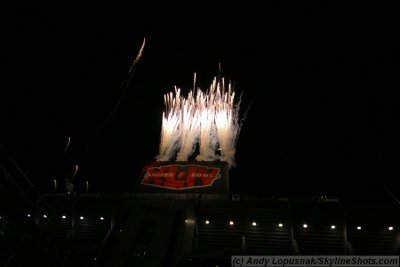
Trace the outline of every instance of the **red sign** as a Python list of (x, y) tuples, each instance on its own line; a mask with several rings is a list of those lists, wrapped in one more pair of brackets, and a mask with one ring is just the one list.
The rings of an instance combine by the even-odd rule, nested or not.
[(143, 179), (142, 178), (141, 184), (145, 185), (158, 187), (170, 189), (175, 190), (182, 190), (203, 187), (211, 187), (215, 180), (219, 180), (221, 176), (220, 172), (220, 168), (198, 165), (189, 164), (191, 165), (170, 164), (172, 165), (167, 165), (147, 168), (146, 172)]

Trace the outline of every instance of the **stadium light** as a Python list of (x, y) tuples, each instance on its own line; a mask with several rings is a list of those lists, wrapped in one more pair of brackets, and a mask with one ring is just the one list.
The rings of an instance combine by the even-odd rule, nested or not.
[(281, 228), (284, 226), (282, 225), (284, 224), (280, 223), (277, 225)]
[(85, 218), (82, 216), (80, 216), (80, 220), (83, 220)]
[(252, 222), (253, 227), (254, 226), (257, 226), (257, 223), (256, 222)]
[(229, 222), (230, 225), (234, 225), (234, 222), (232, 221)]
[(62, 215), (62, 219), (66, 219), (66, 216), (64, 215)]
[(361, 226), (357, 226), (357, 230), (361, 230), (363, 228)]
[(47, 215), (45, 214), (44, 213), (43, 218), (47, 218)]
[(336, 228), (336, 226), (335, 225), (331, 225), (331, 228), (332, 230)]
[(205, 224), (209, 224), (210, 223), (208, 219), (207, 221), (206, 219)]
[(394, 228), (395, 227), (389, 226), (388, 229), (390, 231), (392, 231)]
[(303, 224), (303, 228), (308, 228), (308, 225), (307, 224)]
[(104, 217), (100, 217), (100, 220), (104, 220)]

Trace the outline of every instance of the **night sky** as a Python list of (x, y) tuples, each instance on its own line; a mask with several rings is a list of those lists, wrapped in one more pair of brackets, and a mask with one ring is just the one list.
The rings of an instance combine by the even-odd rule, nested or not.
[[(2, 18), (0, 63), (2, 67), (0, 99), (0, 141), (41, 192), (52, 192), (53, 179), (61, 181), (77, 162), (80, 166), (76, 181), (76, 189), (81, 192), (86, 179), (90, 184), (89, 192), (129, 192), (144, 165), (153, 161), (158, 152), (164, 94), (173, 90), (175, 84), (186, 94), (192, 88), (193, 74), (197, 73), (197, 84), (204, 89), (209, 86), (221, 63), (223, 76), (232, 81), (238, 94), (242, 94), (240, 116), (244, 119), (237, 145), (236, 166), (230, 173), (233, 192), (287, 195), (293, 194), (370, 195), (381, 190), (383, 185), (400, 194), (395, 184), (399, 176), (400, 126), (400, 100), (395, 93), (399, 88), (399, 44), (397, 40), (396, 17), (390, 14), (390, 7), (372, 12), (353, 11), (345, 12), (330, 5), (288, 7), (269, 3), (266, 7), (237, 11), (211, 9), (203, 13), (165, 14), (138, 18), (141, 11), (125, 7), (97, 6), (89, 9), (28, 7), (8, 9)], [(101, 124), (115, 107), (124, 92), (121, 86), (144, 38), (147, 38), (144, 53), (126, 93), (116, 112), (96, 135)], [(72, 138), (69, 154), (63, 154), (68, 135)]]

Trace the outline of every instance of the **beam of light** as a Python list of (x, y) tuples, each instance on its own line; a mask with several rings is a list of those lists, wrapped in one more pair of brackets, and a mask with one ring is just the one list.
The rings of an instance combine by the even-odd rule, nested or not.
[(180, 121), (181, 112), (180, 103), (181, 99), (180, 94), (180, 89), (175, 88), (175, 98), (172, 92), (168, 94), (164, 95), (164, 99), (166, 110), (163, 114), (162, 122), (161, 135), (160, 145), (159, 150), (159, 155), (155, 158), (160, 161), (167, 161), (171, 160), (180, 145), (180, 127), (181, 119)]

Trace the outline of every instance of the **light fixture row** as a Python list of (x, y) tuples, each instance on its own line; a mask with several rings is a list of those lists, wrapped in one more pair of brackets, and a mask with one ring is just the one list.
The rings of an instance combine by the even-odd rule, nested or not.
[[(49, 217), (45, 214), (44, 214), (41, 216), (45, 219), (46, 219)], [(61, 218), (63, 219), (67, 219), (67, 216), (66, 215), (62, 215)], [(85, 218), (84, 216), (80, 216), (79, 218), (80, 220), (84, 220)], [(105, 219), (102, 215), (101, 217), (98, 218), (102, 221)], [(33, 216), (31, 214), (27, 214), (28, 219), (29, 218)]]
[[(394, 227), (393, 226), (389, 226), (386, 228), (390, 231), (393, 231), (394, 229)], [(309, 225), (305, 223), (302, 226), (304, 229), (309, 228)], [(233, 226), (234, 224), (235, 226), (235, 222), (231, 220), (230, 222), (229, 220), (229, 225)], [(280, 229), (281, 228), (284, 226), (282, 223), (278, 223), (277, 225)], [(254, 221), (250, 224), (253, 226), (257, 226), (257, 222)], [(333, 230), (336, 229), (336, 225), (331, 225), (330, 228), (331, 229)], [(204, 222), (206, 225), (210, 224), (210, 222), (209, 220), (205, 220)], [(362, 230), (362, 228), (361, 226), (357, 226), (356, 229), (358, 230)], [(186, 223), (186, 220), (185, 221)]]

